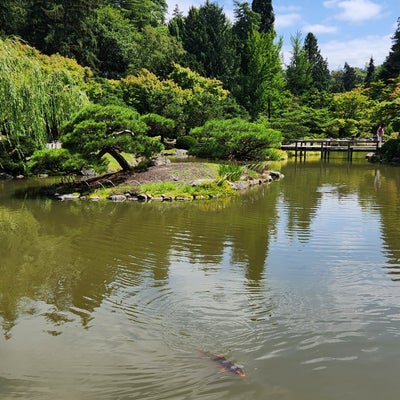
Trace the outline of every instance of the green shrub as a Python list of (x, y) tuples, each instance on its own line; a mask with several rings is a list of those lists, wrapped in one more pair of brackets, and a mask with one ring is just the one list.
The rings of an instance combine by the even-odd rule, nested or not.
[(205, 123), (203, 126), (192, 129), (191, 134), (198, 140), (198, 144), (190, 149), (189, 153), (203, 158), (226, 159), (239, 161), (250, 160), (266, 160), (266, 150), (269, 148), (274, 148), (279, 146), (282, 139), (282, 135), (279, 131), (266, 127), (264, 123), (259, 123), (246, 121), (239, 118), (225, 120), (211, 120)]
[(63, 173), (70, 173), (79, 171), (85, 166), (85, 162), (81, 159), (77, 157), (73, 157), (68, 150), (63, 148), (61, 149), (47, 149), (35, 151), (27, 164), (29, 173), (33, 174), (48, 173), (53, 175), (57, 175)]
[(381, 149), (380, 148), (380, 153), (383, 160), (389, 162), (393, 160), (395, 158), (400, 158), (400, 139), (390, 139), (384, 143)]
[(176, 148), (188, 150), (196, 145), (197, 145), (197, 141), (194, 137), (187, 135), (183, 136), (181, 136), (177, 138), (176, 143)]

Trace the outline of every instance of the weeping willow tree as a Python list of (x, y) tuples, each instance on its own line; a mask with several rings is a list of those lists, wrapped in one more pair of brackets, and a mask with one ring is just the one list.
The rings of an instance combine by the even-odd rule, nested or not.
[(89, 102), (84, 91), (85, 79), (89, 72), (71, 60), (56, 56), (47, 57), (41, 54), (33, 48), (12, 39), (0, 40), (0, 170), (13, 174), (24, 173), (24, 162), (35, 150), (43, 148), (48, 140), (57, 140), (60, 127), (75, 112)]

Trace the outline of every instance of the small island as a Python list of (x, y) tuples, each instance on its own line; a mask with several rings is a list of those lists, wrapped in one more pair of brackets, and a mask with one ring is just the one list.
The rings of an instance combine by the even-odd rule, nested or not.
[(166, 161), (149, 167), (144, 171), (120, 171), (69, 182), (63, 182), (53, 185), (50, 189), (46, 188), (46, 193), (58, 200), (100, 200), (107, 199), (113, 201), (125, 201), (129, 200), (140, 201), (182, 201), (217, 198), (233, 196), (239, 192), (283, 178), (280, 172), (270, 171), (265, 164), (254, 164), (254, 168), (259, 168), (259, 172), (246, 166), (242, 166), (234, 164), (220, 164), (204, 162), (173, 162)]

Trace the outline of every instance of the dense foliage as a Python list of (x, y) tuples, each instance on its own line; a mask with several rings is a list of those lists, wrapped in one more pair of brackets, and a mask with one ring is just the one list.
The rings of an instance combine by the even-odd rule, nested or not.
[[(346, 62), (341, 70), (330, 72), (313, 33), (309, 32), (303, 40), (299, 33), (292, 36), (292, 57), (285, 66), (281, 57), (282, 39), (275, 33), (273, 3), (267, 0), (235, 1), (234, 21), (230, 21), (216, 2), (207, 0), (199, 7), (191, 7), (186, 16), (176, 7), (170, 20), (166, 21), (167, 5), (165, 0), (79, 0), (61, 1), (5, 0), (0, 5), (0, 120), (0, 170), (14, 175), (42, 170), (72, 171), (86, 165), (102, 168), (102, 156), (107, 151), (113, 155), (124, 169), (130, 167), (122, 155), (124, 150), (148, 158), (160, 151), (165, 139), (174, 139), (197, 154), (224, 158), (243, 159), (267, 157), (266, 147), (279, 147), (279, 141), (307, 136), (318, 137), (373, 137), (378, 123), (385, 123), (387, 135), (395, 136), (400, 128), (400, 18), (393, 38), (393, 46), (383, 65), (375, 66), (372, 56), (364, 69), (353, 67)], [(45, 150), (46, 143), (61, 140), (64, 151)], [(135, 132), (134, 136), (116, 132)]]
[(63, 138), (63, 146), (73, 154), (78, 155), (85, 161), (87, 167), (101, 168), (105, 162), (104, 155), (108, 153), (118, 162), (123, 170), (128, 170), (132, 167), (123, 156), (122, 152), (130, 153), (147, 158), (160, 151), (162, 146), (159, 140), (146, 135), (147, 127), (145, 123), (141, 120), (138, 113), (126, 107), (93, 105), (87, 107), (80, 112), (65, 126)]
[(255, 123), (244, 121), (240, 119), (231, 119), (229, 120), (211, 120), (205, 123), (202, 127), (198, 127), (192, 130), (191, 134), (197, 139), (198, 143), (190, 149), (190, 153), (205, 158), (236, 160), (236, 161), (257, 160), (265, 160), (267, 148), (277, 147), (282, 139), (280, 132), (266, 127), (264, 123)]
[(35, 149), (44, 147), (46, 142), (58, 140), (61, 133), (61, 126), (77, 111), (89, 102), (85, 90), (86, 80), (90, 71), (78, 65), (75, 61), (55, 55), (50, 57), (44, 56), (34, 49), (15, 40), (0, 40), (0, 97), (1, 101), (0, 114), (0, 168), (14, 174), (20, 174), (25, 172), (25, 161)]

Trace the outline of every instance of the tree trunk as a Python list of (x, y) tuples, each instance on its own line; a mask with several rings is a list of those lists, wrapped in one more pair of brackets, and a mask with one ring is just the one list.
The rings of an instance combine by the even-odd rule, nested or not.
[(110, 146), (101, 150), (97, 157), (101, 158), (104, 154), (109, 153), (118, 163), (122, 169), (124, 171), (128, 171), (132, 169), (132, 167), (122, 155), (118, 149), (114, 147)]

